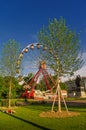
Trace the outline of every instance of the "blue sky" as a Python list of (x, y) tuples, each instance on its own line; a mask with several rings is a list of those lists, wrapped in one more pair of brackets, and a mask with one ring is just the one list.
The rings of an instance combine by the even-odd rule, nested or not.
[(81, 45), (85, 53), (86, 47), (85, 48), (86, 38), (86, 0), (0, 0), (0, 45), (1, 45), (6, 42), (10, 39), (14, 39), (21, 44), (21, 48), (25, 47), (29, 43), (33, 42), (37, 42), (37, 34), (44, 24), (46, 27), (48, 24), (49, 19), (57, 18), (58, 20), (61, 15), (66, 21), (67, 25), (71, 27), (71, 29), (76, 30), (76, 32), (80, 32), (81, 30), (81, 35), (80, 39), (81, 41)]

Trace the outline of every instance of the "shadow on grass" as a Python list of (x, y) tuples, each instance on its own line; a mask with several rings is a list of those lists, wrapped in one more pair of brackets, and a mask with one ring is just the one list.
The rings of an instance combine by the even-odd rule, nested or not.
[[(38, 128), (45, 130), (52, 130), (50, 129), (45, 127), (37, 124), (33, 122), (23, 119), (12, 114), (4, 113), (5, 114), (9, 115), (10, 116), (20, 120), (24, 122), (32, 125)], [(1, 110), (0, 111), (3, 113)]]

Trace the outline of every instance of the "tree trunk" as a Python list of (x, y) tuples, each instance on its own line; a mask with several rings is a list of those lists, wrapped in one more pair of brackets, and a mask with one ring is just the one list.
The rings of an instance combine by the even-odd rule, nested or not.
[(54, 111), (54, 107), (56, 99), (57, 98), (58, 100), (58, 112), (61, 112), (61, 91), (60, 86), (59, 82), (60, 84), (60, 80), (57, 76), (57, 80), (56, 84), (57, 88), (56, 89), (56, 93), (57, 97), (55, 95), (52, 106), (51, 111), (52, 113)]
[(10, 79), (9, 91), (8, 100), (8, 107), (10, 110), (11, 104), (11, 95), (12, 83), (12, 76)]
[(54, 111), (54, 107), (56, 99), (58, 94), (57, 95), (58, 91), (58, 86), (57, 86), (55, 95), (52, 106), (51, 111), (52, 113)]
[(59, 82), (61, 81), (58, 81), (58, 90), (57, 94), (58, 100), (58, 112), (61, 112), (61, 91)]

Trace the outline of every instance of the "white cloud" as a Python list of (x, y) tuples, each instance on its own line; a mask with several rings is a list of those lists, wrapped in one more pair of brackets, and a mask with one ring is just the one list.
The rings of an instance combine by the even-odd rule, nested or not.
[(86, 76), (86, 66), (83, 66), (81, 69), (75, 72), (75, 75), (79, 75), (78, 74), (81, 76)]
[(84, 52), (82, 57), (85, 63), (84, 64), (81, 69), (80, 69), (75, 72), (73, 77), (64, 77), (63, 76), (62, 81), (65, 81), (69, 79), (69, 78), (72, 79), (76, 77), (78, 75), (80, 75), (82, 77), (86, 77), (86, 52)]
[(83, 55), (83, 59), (85, 63), (84, 64), (82, 67), (82, 68), (75, 72), (75, 75), (79, 75), (78, 74), (81, 76), (86, 76), (86, 52), (84, 52)]

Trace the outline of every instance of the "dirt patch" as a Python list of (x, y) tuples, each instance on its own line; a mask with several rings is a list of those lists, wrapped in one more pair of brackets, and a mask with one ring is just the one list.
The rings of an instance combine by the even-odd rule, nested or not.
[(77, 112), (73, 112), (69, 111), (70, 112), (64, 111), (59, 112), (57, 111), (58, 112), (52, 111), (54, 112), (48, 111), (46, 112), (44, 112), (40, 113), (40, 117), (44, 117), (55, 118), (60, 118), (71, 117), (80, 115), (81, 114)]

